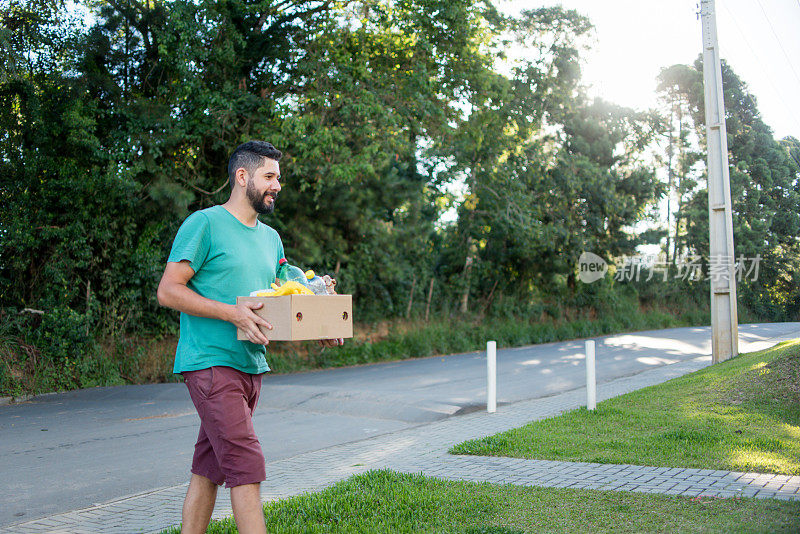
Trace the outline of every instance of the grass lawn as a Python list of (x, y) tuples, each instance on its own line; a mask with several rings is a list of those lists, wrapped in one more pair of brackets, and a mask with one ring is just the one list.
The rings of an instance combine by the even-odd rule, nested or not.
[[(742, 498), (723, 499), (674, 497), (661, 495), (568, 489), (547, 489), (480, 483), (443, 481), (417, 475), (398, 474), (388, 471), (373, 471), (341, 482), (326, 490), (264, 505), (268, 531), (274, 533), (437, 533), (500, 534), (534, 532), (800, 532), (800, 503)], [(233, 518), (211, 523), (208, 533), (236, 533)], [(179, 533), (176, 528), (168, 533)]]
[(583, 408), (492, 436), (463, 443), (451, 448), (451, 453), (607, 463), (618, 463), (670, 467), (687, 467), (800, 475), (800, 339), (759, 352), (744, 354), (725, 362), (673, 380), (598, 403), (596, 411), (590, 412)]

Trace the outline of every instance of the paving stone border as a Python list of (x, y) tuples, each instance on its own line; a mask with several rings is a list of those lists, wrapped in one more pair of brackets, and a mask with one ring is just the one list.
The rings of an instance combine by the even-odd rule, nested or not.
[[(512, 458), (449, 455), (446, 450), (463, 441), (497, 433), (585, 405), (585, 389), (581, 388), (552, 396), (500, 406), (495, 414), (476, 412), (306, 453), (267, 464), (267, 479), (261, 486), (262, 500), (269, 501), (320, 490), (348, 477), (374, 469), (386, 468), (401, 472), (416, 473), (451, 480), (485, 481), (530, 486), (584, 488), (693, 496), (725, 497), (742, 496), (800, 501), (800, 476), (791, 476), (698, 469), (518, 459)], [(180, 522), (182, 503), (187, 483), (135, 495), (83, 509), (0, 528), (1, 534), (52, 533), (155, 533)], [(656, 384), (700, 369), (710, 364), (710, 355), (656, 368), (598, 385), (598, 401)], [(220, 518), (232, 515), (228, 492), (221, 489), (213, 518)]]

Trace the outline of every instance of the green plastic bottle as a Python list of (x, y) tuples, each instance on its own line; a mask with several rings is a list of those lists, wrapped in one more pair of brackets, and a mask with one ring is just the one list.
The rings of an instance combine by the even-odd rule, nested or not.
[(290, 265), (284, 257), (279, 260), (279, 268), (276, 277), (279, 281), (281, 285), (288, 281), (294, 281), (308, 287), (308, 280), (304, 272), (298, 267)]

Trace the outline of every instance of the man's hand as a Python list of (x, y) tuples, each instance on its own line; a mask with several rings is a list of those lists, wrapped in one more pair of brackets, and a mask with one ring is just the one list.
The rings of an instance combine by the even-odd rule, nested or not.
[(168, 262), (157, 291), (158, 302), (162, 305), (195, 316), (217, 319), (230, 322), (244, 331), (251, 342), (265, 345), (270, 342), (265, 335), (259, 330), (259, 326), (263, 326), (268, 329), (272, 329), (272, 325), (262, 318), (256, 315), (252, 310), (261, 308), (262, 304), (246, 303), (234, 305), (212, 300), (202, 296), (187, 287), (187, 283), (195, 274), (188, 261), (184, 260), (180, 262)]
[(327, 339), (319, 340), (319, 343), (323, 348), (328, 347), (333, 347), (343, 345), (344, 339), (342, 338), (337, 338), (333, 339)]
[(234, 305), (234, 310), (230, 321), (245, 333), (249, 341), (267, 346), (269, 342), (268, 338), (262, 333), (259, 327), (262, 326), (270, 330), (273, 328), (271, 324), (256, 314), (252, 311), (262, 308), (263, 303), (245, 302)]

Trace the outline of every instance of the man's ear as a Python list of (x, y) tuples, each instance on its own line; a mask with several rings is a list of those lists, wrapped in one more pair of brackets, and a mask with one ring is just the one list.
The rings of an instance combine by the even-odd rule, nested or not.
[(237, 184), (243, 187), (246, 187), (247, 183), (249, 177), (247, 171), (241, 166), (236, 172), (235, 176), (235, 180)]

